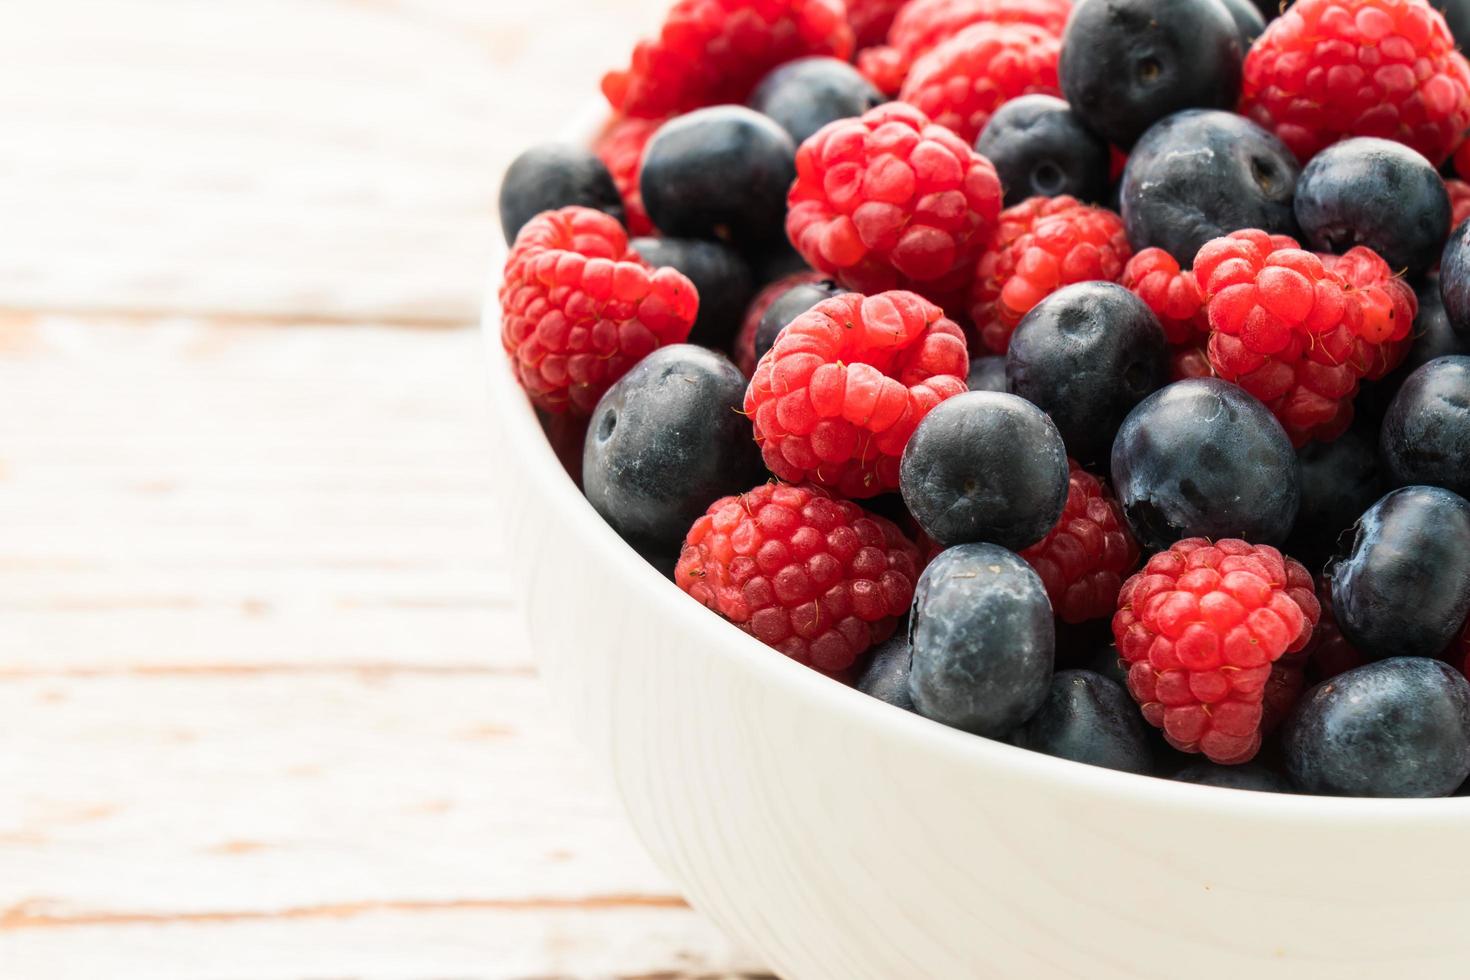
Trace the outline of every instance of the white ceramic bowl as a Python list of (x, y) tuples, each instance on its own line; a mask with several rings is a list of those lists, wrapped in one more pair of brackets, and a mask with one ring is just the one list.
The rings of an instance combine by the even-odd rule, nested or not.
[[(501, 352), (494, 285), (483, 321), (494, 413), (506, 436), (507, 509), (531, 633), (545, 679), (612, 780), (643, 843), (693, 904), (788, 980), (975, 977), (990, 980), (1466, 980), (1470, 975), (1470, 798), (1376, 801), (1261, 794), (1201, 787), (1083, 766), (960, 732), (886, 705), (790, 661), (696, 604), (631, 551), (587, 504), (556, 458)], [(571, 137), (588, 140), (600, 122), (594, 115), (570, 129)]]

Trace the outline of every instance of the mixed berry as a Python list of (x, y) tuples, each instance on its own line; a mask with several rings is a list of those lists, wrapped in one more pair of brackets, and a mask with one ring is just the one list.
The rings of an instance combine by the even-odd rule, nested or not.
[(676, 0), (659, 32), (602, 82), (613, 115), (591, 147), (548, 143), (525, 152), (506, 173), (499, 204), (510, 251), (499, 294), (505, 355), (589, 502), (619, 536), (695, 601), (785, 656), (892, 705), (966, 732), (1077, 762), (1219, 788), (1352, 796), (1447, 796), (1470, 788), (1470, 184), (1470, 66), (1454, 39), (1470, 30), (1465, 0), (804, 0)]

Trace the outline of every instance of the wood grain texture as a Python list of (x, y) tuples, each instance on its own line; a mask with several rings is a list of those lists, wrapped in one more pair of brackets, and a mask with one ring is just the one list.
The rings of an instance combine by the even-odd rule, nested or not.
[(496, 431), (486, 413), (475, 321), (493, 239), (496, 183), (507, 161), (593, 97), (597, 76), (656, 21), (664, 0), (264, 0), (15, 1), (0, 15), (0, 485), (0, 837), (0, 978), (148, 978), (713, 977), (759, 969), (683, 903), (642, 853), (599, 779), (546, 706), (510, 587), (496, 475)]

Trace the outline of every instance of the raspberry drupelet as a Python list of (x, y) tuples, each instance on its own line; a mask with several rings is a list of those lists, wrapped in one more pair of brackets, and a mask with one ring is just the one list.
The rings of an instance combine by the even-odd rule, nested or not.
[(517, 378), (536, 405), (552, 413), (590, 414), (602, 394), (641, 358), (660, 346), (684, 341), (698, 312), (698, 296), (692, 282), (673, 268), (653, 269), (629, 248), (627, 234), (617, 220), (599, 211), (576, 206), (538, 215), (522, 228), (507, 260), (498, 299), (502, 310), (502, 342)]
[(1207, 338), (1209, 329), (1204, 300), (1193, 272), (1182, 268), (1171, 254), (1160, 248), (1150, 247), (1135, 254), (1126, 264), (1120, 281), (1123, 286), (1139, 296), (1157, 317), (1171, 346), (1191, 345)]
[(651, 235), (655, 230), (643, 205), (639, 180), (642, 157), (645, 146), (665, 120), (625, 117), (614, 122), (598, 141), (594, 151), (607, 167), (624, 203), (627, 227), (631, 236)]
[(850, 288), (868, 294), (906, 288), (941, 303), (955, 300), (971, 282), (977, 258), (994, 230), (1003, 195), (994, 166), (951, 131), (933, 123), (918, 109), (903, 103), (888, 103), (858, 118), (832, 122), (802, 144), (796, 156), (797, 178), (788, 196), (787, 236), (809, 264)]
[(899, 460), (916, 426), (935, 405), (967, 390), (968, 354), (962, 331), (938, 307), (914, 293), (895, 291), (869, 296), (846, 294), (821, 302), (786, 326), (756, 369), (743, 403), (768, 468), (777, 476), (792, 483), (814, 482), (852, 499), (870, 497), (899, 488)]
[(832, 674), (850, 669), (870, 647), (887, 639), (911, 603), (918, 574), (919, 549), (890, 522), (849, 501), (834, 499), (821, 487), (772, 484), (714, 502), (690, 529), (674, 573), (678, 587), (749, 634), (799, 662)]
[(1140, 551), (1123, 518), (1120, 507), (1102, 481), (1068, 459), (1070, 469), (1068, 495), (1063, 513), (1055, 528), (1042, 540), (1019, 553), (1041, 577), (1057, 618), (1070, 625), (1112, 616), (1124, 578), (1138, 565)]
[(632, 116), (659, 118), (714, 104), (743, 103), (757, 83), (770, 70), (797, 57), (829, 55), (847, 61), (853, 53), (853, 35), (841, 0), (677, 0), (667, 15), (657, 38), (641, 41), (635, 47), (629, 68), (604, 75), (601, 89), (614, 110)]
[(1424, 0), (1298, 0), (1268, 26), (1251, 48), (1245, 60), (1240, 110), (1280, 138), (1304, 164), (1323, 147), (1349, 136), (1375, 136), (1405, 143), (1439, 166), (1460, 143), (1470, 121), (1470, 65), (1460, 53), (1442, 15)]
[(1118, 281), (1131, 254), (1121, 217), (1106, 209), (1084, 204), (1069, 196), (1031, 198), (1001, 213), (995, 237), (979, 259), (971, 295), (971, 317), (984, 347), (991, 353), (1004, 354), (1017, 324), (1038, 302), (1065, 285), (1094, 280)]
[(1025, 94), (1060, 95), (1057, 70), (1061, 44), (1057, 35), (1033, 25), (980, 23), (966, 28), (917, 59), (898, 93), (901, 100), (922, 109), (934, 122), (950, 129), (972, 145), (992, 115), (1004, 102)]
[(847, 19), (854, 33), (856, 47), (860, 50), (883, 43), (887, 37), (889, 30), (896, 15), (908, 0), (847, 0)]
[(1241, 540), (1190, 538), (1155, 555), (1122, 588), (1112, 626), (1119, 654), (1128, 665), (1128, 686), (1148, 722), (1161, 730), (1171, 745), (1184, 752), (1200, 753), (1220, 765), (1248, 762), (1259, 750), (1264, 703), (1273, 664), (1286, 654), (1301, 650), (1309, 641), (1320, 611), (1307, 569), (1270, 546), (1255, 546)]
[(1456, 227), (1470, 216), (1470, 184), (1463, 180), (1451, 178), (1445, 181), (1446, 189), (1451, 205), (1452, 216), (1451, 221), (1451, 228)]
[(1292, 239), (1249, 229), (1206, 243), (1196, 257), (1193, 271), (1206, 297), (1211, 333), (1208, 348), (1210, 364), (1219, 377), (1240, 385), (1268, 406), (1298, 447), (1313, 439), (1334, 440), (1352, 423), (1352, 402), (1360, 379), (1381, 377), (1402, 359), (1417, 306), (1414, 294), (1372, 251), (1359, 245), (1340, 257), (1322, 257), (1300, 249)]

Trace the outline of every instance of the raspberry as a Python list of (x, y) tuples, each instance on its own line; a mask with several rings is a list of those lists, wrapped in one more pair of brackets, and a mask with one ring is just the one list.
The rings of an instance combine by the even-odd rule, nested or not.
[(688, 336), (699, 307), (694, 284), (673, 268), (652, 269), (629, 248), (626, 233), (617, 220), (599, 211), (581, 207), (569, 207), (537, 216), (521, 229), (507, 261), (498, 299), (502, 310), (502, 343), (518, 379), (536, 405), (553, 413), (590, 414), (600, 396), (643, 356), (663, 345), (681, 342)]
[(1298, 447), (1311, 439), (1334, 440), (1352, 421), (1352, 400), (1362, 377), (1379, 378), (1403, 358), (1417, 304), (1413, 293), (1372, 250), (1359, 246), (1340, 257), (1323, 257), (1301, 250), (1292, 239), (1247, 229), (1204, 244), (1196, 257), (1193, 271), (1206, 296), (1210, 328), (1209, 360), (1217, 375), (1246, 389), (1270, 407)]
[(908, 0), (847, 0), (847, 19), (854, 33), (856, 46), (859, 50), (884, 43), (895, 16)]
[(746, 377), (753, 375), (756, 364), (755, 348), (756, 334), (763, 316), (773, 303), (794, 286), (823, 280), (823, 274), (813, 271), (794, 273), (777, 280), (763, 288), (752, 300), (748, 307), (734, 345), (735, 362)]
[(935, 122), (950, 129), (969, 143), (974, 142), (994, 112), (1007, 100), (1026, 94), (1060, 95), (1057, 71), (1061, 43), (1057, 36), (1035, 25), (979, 23), (964, 29), (915, 61), (900, 90), (900, 99), (921, 109)]
[(852, 498), (869, 497), (899, 488), (899, 460), (917, 424), (937, 403), (967, 390), (968, 355), (962, 331), (933, 304), (912, 293), (897, 291), (867, 297), (849, 293), (821, 302), (786, 326), (769, 353), (759, 362), (743, 403), (768, 468), (781, 479), (795, 483), (812, 481)]
[(1140, 297), (1158, 318), (1169, 344), (1175, 346), (1191, 345), (1206, 338), (1209, 330), (1204, 300), (1193, 272), (1182, 269), (1172, 255), (1160, 248), (1150, 247), (1139, 252), (1126, 263), (1120, 283)]
[(1454, 178), (1445, 180), (1446, 189), (1450, 200), (1452, 213), (1451, 224), (1452, 229), (1456, 227), (1470, 215), (1470, 183)]
[(637, 43), (628, 69), (610, 72), (602, 79), (602, 90), (614, 110), (630, 116), (659, 118), (714, 104), (743, 103), (759, 80), (774, 67), (799, 57), (828, 55), (847, 61), (853, 53), (853, 36), (842, 0), (678, 0), (667, 15), (657, 38)]
[(1171, 382), (1193, 378), (1209, 378), (1215, 376), (1214, 370), (1209, 361), (1207, 348), (1196, 345), (1170, 347), (1169, 353), (1170, 371), (1169, 375)]
[(645, 146), (665, 120), (627, 117), (615, 121), (596, 144), (596, 153), (607, 167), (623, 200), (626, 214), (626, 223), (631, 236), (653, 235), (654, 228), (643, 205), (639, 180), (642, 157)]
[(1128, 686), (1150, 724), (1162, 729), (1168, 742), (1180, 751), (1202, 753), (1218, 764), (1249, 762), (1259, 749), (1265, 696), (1273, 665), (1282, 655), (1300, 650), (1308, 643), (1320, 611), (1309, 574), (1300, 564), (1268, 546), (1256, 546), (1240, 540), (1191, 538), (1178, 542), (1152, 557), (1141, 571), (1123, 584), (1112, 626), (1119, 653), (1129, 666)]
[(1062, 286), (1090, 280), (1118, 281), (1131, 254), (1121, 217), (1108, 210), (1084, 204), (1069, 196), (1031, 198), (1001, 213), (996, 236), (979, 260), (971, 296), (971, 315), (984, 347), (994, 354), (1005, 354), (1014, 328), (1037, 303)]
[(1453, 171), (1462, 179), (1470, 179), (1470, 138), (1459, 144), (1452, 156)]
[(969, 285), (979, 255), (994, 228), (1003, 195), (994, 167), (948, 129), (931, 123), (918, 109), (903, 103), (889, 103), (858, 118), (832, 122), (801, 145), (796, 156), (797, 178), (791, 189), (786, 226), (789, 239), (810, 265), (833, 276), (846, 287), (868, 294), (908, 288), (941, 303), (950, 300)]
[(912, 0), (900, 9), (889, 31), (887, 45), (870, 48), (859, 54), (858, 67), (883, 93), (892, 96), (898, 92), (912, 64), (920, 57), (971, 25), (983, 23), (1000, 24), (1032, 24), (1060, 37), (1071, 9), (1070, 0)]
[(1019, 553), (1040, 575), (1056, 616), (1065, 623), (1074, 624), (1112, 616), (1124, 576), (1137, 567), (1140, 549), (1124, 522), (1120, 507), (1101, 480), (1082, 469), (1069, 458), (1070, 475), (1067, 502), (1056, 527), (1040, 541)]
[(1245, 61), (1240, 110), (1280, 138), (1303, 163), (1328, 144), (1350, 136), (1372, 136), (1396, 140), (1416, 149), (1438, 167), (1458, 144), (1470, 123), (1470, 65), (1455, 48), (1455, 42), (1441, 14), (1423, 0), (1299, 0), (1269, 25), (1251, 48)]
[(829, 673), (845, 671), (872, 646), (887, 639), (911, 603), (918, 574), (918, 549), (890, 521), (867, 512), (853, 502), (833, 499), (819, 487), (770, 484), (714, 502), (690, 529), (674, 573), (678, 587), (749, 634), (797, 661)]
[(1321, 610), (1321, 615), (1311, 641), (1302, 653), (1306, 661), (1306, 672), (1313, 683), (1324, 681), (1369, 662), (1367, 658), (1348, 641), (1338, 626), (1332, 605), (1330, 581), (1319, 576), (1315, 587)]

